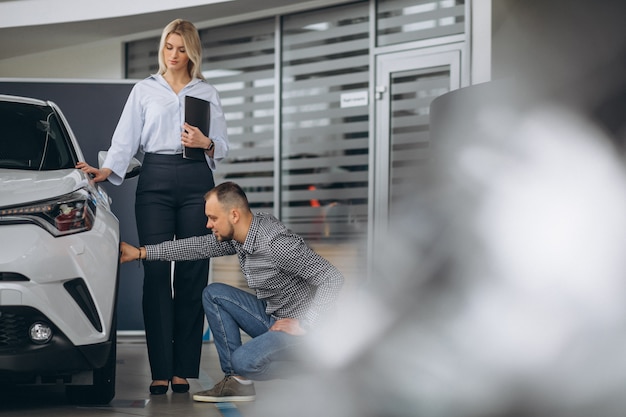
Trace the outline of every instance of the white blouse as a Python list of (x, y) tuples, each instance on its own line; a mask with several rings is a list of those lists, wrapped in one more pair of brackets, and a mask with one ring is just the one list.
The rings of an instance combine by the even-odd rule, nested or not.
[(163, 154), (177, 154), (182, 153), (181, 135), (183, 128), (185, 111), (184, 107), (186, 95), (210, 101), (211, 107), (209, 138), (215, 143), (213, 159), (206, 156), (207, 163), (212, 170), (216, 170), (216, 162), (226, 157), (229, 149), (226, 122), (217, 90), (209, 83), (200, 79), (193, 79), (176, 95), (162, 75), (155, 74), (137, 83), (130, 93), (112, 138), (112, 142), (103, 166), (112, 170), (109, 180), (114, 185), (121, 185), (131, 159), (137, 152)]

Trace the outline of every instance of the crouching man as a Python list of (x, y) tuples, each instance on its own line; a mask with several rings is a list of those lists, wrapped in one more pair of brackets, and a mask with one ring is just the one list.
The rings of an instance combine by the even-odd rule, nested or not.
[[(121, 242), (121, 261), (126, 262), (139, 259), (147, 261), (174, 261), (195, 260), (236, 254), (248, 285), (255, 294), (221, 283), (210, 283), (203, 292), (203, 306), (225, 377), (212, 388), (193, 395), (193, 400), (207, 402), (251, 401), (256, 397), (252, 380), (265, 380), (287, 377), (298, 368), (294, 359), (294, 353), (303, 342), (303, 335), (319, 322), (324, 313), (333, 306), (345, 279), (335, 267), (308, 247), (301, 237), (291, 232), (274, 216), (264, 213), (252, 213), (245, 192), (234, 182), (225, 182), (210, 190), (205, 196), (205, 213), (208, 219), (207, 226), (213, 232), (207, 235), (165, 242), (138, 248)], [(243, 345), (240, 330), (249, 335), (252, 339)]]

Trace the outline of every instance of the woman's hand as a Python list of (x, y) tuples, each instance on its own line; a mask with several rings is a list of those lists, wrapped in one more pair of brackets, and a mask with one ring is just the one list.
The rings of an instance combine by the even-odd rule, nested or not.
[(96, 182), (100, 182), (104, 181), (109, 177), (112, 172), (113, 171), (107, 168), (99, 169), (93, 167), (89, 165), (85, 162), (79, 162), (76, 164), (76, 168), (92, 176), (92, 179)]
[(187, 123), (183, 124), (183, 130), (181, 135), (181, 139), (182, 145), (191, 148), (197, 148), (208, 149), (212, 141), (206, 136), (202, 133), (200, 129)]

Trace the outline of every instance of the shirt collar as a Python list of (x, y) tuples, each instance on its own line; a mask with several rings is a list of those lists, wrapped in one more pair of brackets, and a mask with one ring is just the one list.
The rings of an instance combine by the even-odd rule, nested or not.
[[(151, 78), (155, 80), (160, 84), (168, 88), (170, 88), (169, 84), (167, 82), (162, 75), (163, 74), (155, 73), (157, 74), (153, 74), (148, 78)], [(180, 91), (182, 92), (198, 83), (203, 82), (203, 80), (199, 78), (194, 78)]]
[(252, 253), (254, 250), (256, 239), (258, 233), (260, 221), (260, 217), (256, 214), (254, 214), (245, 240), (242, 249), (248, 253)]

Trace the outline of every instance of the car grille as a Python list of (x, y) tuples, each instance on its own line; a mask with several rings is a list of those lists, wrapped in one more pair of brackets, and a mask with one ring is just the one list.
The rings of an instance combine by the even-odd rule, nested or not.
[(15, 347), (21, 346), (28, 343), (28, 323), (25, 316), (6, 312), (0, 310), (0, 348)]

